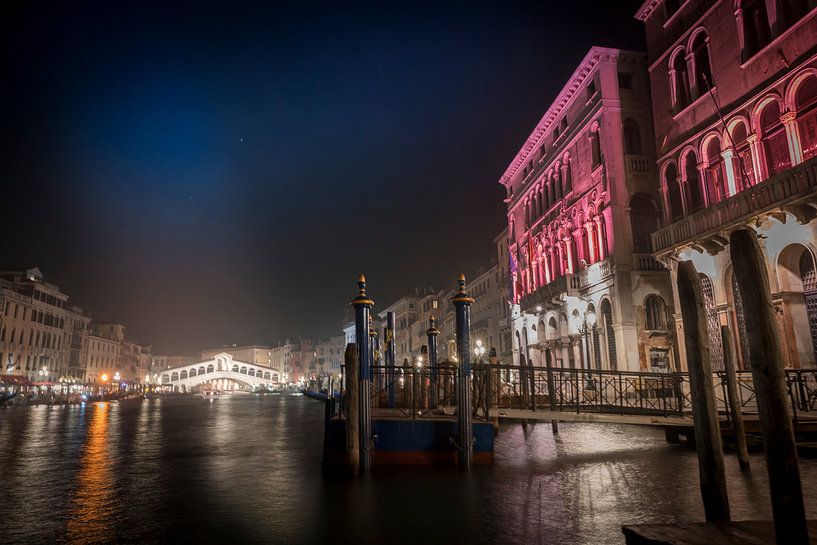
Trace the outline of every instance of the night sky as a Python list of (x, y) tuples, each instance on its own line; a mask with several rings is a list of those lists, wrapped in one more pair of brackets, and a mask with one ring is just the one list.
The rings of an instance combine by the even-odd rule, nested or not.
[(495, 257), (493, 239), (504, 226), (505, 212), (499, 176), (591, 45), (643, 49), (643, 27), (632, 17), (641, 2), (621, 1), (530, 3), (379, 3), (375, 4), (150, 2), (116, 0), (104, 4), (19, 2), (6, 4), (0, 28), (2, 47), (1, 268), (40, 266), (47, 280), (57, 285), (97, 320), (124, 323), (129, 336), (165, 354), (233, 343), (266, 343), (299, 335), (315, 338), (337, 334), (358, 273), (365, 272), (377, 311), (417, 285), (453, 288), (459, 271), (471, 275)]

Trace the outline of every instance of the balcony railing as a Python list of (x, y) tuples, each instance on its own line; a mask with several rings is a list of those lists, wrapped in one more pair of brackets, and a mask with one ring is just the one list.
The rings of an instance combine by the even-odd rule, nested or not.
[(674, 248), (692, 243), (722, 230), (742, 223), (757, 215), (768, 212), (802, 198), (817, 190), (817, 157), (801, 164), (746, 189), (727, 199), (670, 224), (652, 234), (652, 243), (656, 253), (660, 254)]
[(651, 166), (654, 162), (648, 157), (640, 155), (625, 155), (625, 163), (628, 176), (648, 176), (651, 172)]
[(540, 287), (531, 293), (523, 297), (520, 302), (520, 306), (524, 311), (531, 310), (540, 305), (546, 307), (551, 304), (563, 294), (570, 295), (576, 294), (580, 287), (580, 281), (578, 276), (568, 274), (557, 278), (545, 285)]
[(590, 265), (587, 268), (581, 271), (578, 276), (578, 288), (581, 289), (594, 285), (612, 276), (614, 272), (614, 268), (609, 259), (604, 260)]
[(633, 269), (637, 271), (666, 271), (667, 269), (651, 254), (635, 253), (633, 256)]

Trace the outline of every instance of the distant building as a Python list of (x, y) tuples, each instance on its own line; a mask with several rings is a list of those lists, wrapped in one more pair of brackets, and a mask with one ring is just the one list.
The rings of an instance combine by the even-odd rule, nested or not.
[(647, 65), (645, 54), (593, 46), (581, 62), (507, 168), (500, 181), (507, 191), (509, 260), (512, 283), (513, 363), (543, 365), (548, 357), (555, 366), (621, 370), (668, 370), (674, 367), (674, 328), (670, 322), (672, 297), (667, 270), (652, 257), (649, 235), (659, 224), (658, 205), (661, 201), (657, 181)]
[[(671, 270), (675, 281), (678, 260), (691, 260), (700, 274), (708, 319), (714, 368), (723, 368), (720, 326), (728, 326), (734, 338), (739, 368), (747, 366), (748, 345), (741, 299), (730, 258), (729, 233), (737, 229), (753, 229), (759, 236), (787, 365), (794, 368), (817, 367), (817, 266), (817, 213), (817, 10), (813, 1), (796, 0), (762, 1), (674, 1), (648, 0), (635, 15), (645, 24), (658, 166), (662, 224), (652, 236), (652, 250)], [(680, 320), (676, 317), (681, 362), (686, 360)], [(665, 319), (662, 312), (648, 311), (647, 318), (653, 321)], [(672, 299), (676, 312), (680, 308), (674, 295)]]
[(346, 343), (346, 339), (345, 335), (338, 335), (325, 340), (319, 340), (315, 346), (317, 372), (320, 376), (327, 374), (338, 377), (341, 373), (341, 367), (344, 362), (344, 356)]
[(414, 355), (418, 354), (421, 346), (419, 336), (412, 332), (412, 326), (418, 321), (418, 310), (420, 302), (427, 296), (437, 294), (432, 288), (416, 288), (413, 294), (405, 295), (378, 313), (379, 320), (385, 325), (387, 313), (392, 310), (395, 314), (395, 364), (399, 366), (405, 361), (411, 362)]
[(58, 287), (45, 281), (42, 272), (36, 268), (0, 271), (0, 373), (24, 375), (33, 380), (52, 381), (78, 379), (81, 372), (81, 348), (87, 337), (90, 319), (77, 307), (68, 304), (68, 296), (60, 291)]
[(223, 353), (227, 353), (233, 356), (233, 359), (244, 362), (251, 363), (261, 366), (273, 368), (273, 362), (272, 347), (265, 345), (252, 345), (248, 346), (226, 345), (221, 347), (203, 350), (201, 353), (201, 357), (200, 361), (206, 361), (212, 359), (218, 354)]

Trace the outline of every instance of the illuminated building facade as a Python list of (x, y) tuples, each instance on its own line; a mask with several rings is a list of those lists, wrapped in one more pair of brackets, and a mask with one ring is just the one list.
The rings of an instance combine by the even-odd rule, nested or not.
[[(663, 218), (663, 226), (651, 236), (655, 255), (671, 269), (674, 281), (678, 260), (691, 260), (700, 274), (708, 318), (714, 368), (723, 367), (723, 353), (719, 332), (723, 324), (731, 329), (739, 367), (745, 367), (748, 351), (741, 300), (736, 288), (729, 252), (729, 232), (747, 227), (757, 231), (766, 260), (772, 299), (776, 307), (785, 360), (790, 367), (814, 367), (817, 342), (817, 273), (814, 266), (817, 247), (817, 158), (817, 11), (812, 0), (671, 1), (650, 0), (642, 5), (635, 17), (645, 23)], [(680, 342), (679, 351), (684, 362), (684, 345)], [(680, 340), (681, 322), (675, 318)]]
[(37, 267), (28, 269), (0, 271), (0, 373), (23, 375), (33, 380), (56, 382), (60, 379), (82, 379), (82, 350), (87, 338), (90, 320), (80, 308), (68, 304), (69, 297), (56, 286), (47, 282)]
[(670, 324), (672, 297), (667, 270), (653, 258), (649, 234), (659, 226), (660, 195), (658, 191), (646, 57), (641, 53), (593, 46), (581, 62), (525, 142), (499, 181), (507, 190), (508, 224), (508, 272), (512, 287), (511, 321), (514, 364), (544, 365), (549, 357), (553, 365), (578, 368), (632, 370), (672, 370), (675, 366), (674, 326)]

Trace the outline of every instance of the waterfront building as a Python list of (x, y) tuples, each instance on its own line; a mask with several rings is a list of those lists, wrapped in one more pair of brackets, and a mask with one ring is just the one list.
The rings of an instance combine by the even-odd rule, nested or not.
[(507, 168), (500, 181), (507, 191), (509, 271), (512, 287), (513, 363), (544, 365), (548, 356), (556, 366), (620, 370), (667, 370), (675, 368), (674, 329), (671, 322), (673, 300), (667, 270), (651, 256), (649, 233), (657, 227), (660, 196), (658, 190), (646, 56), (641, 53), (593, 46), (584, 57)]
[(513, 362), (513, 347), (512, 343), (513, 329), (510, 317), (511, 301), (512, 300), (509, 268), (510, 264), (508, 248), (508, 231), (506, 227), (494, 240), (497, 256), (498, 277), (495, 296), (497, 301), (496, 314), (498, 325), (498, 339), (493, 346), (497, 352), (498, 361), (507, 364)]
[(111, 381), (119, 369), (120, 362), (119, 358), (121, 342), (102, 334), (92, 325), (92, 331), (87, 337), (84, 362), (84, 382), (100, 384)]
[[(409, 343), (409, 362), (415, 362), (417, 358), (421, 353), (423, 346), (427, 349), (428, 341), (427, 331), (430, 325), (430, 318), (433, 317), (438, 320), (442, 311), (442, 307), (445, 303), (444, 297), (445, 291), (434, 292), (436, 291), (429, 289), (428, 294), (420, 298), (416, 302), (416, 313), (414, 321), (408, 324), (408, 329), (410, 338)], [(402, 363), (403, 360), (397, 360)]]
[(385, 324), (387, 313), (391, 311), (395, 312), (395, 365), (400, 366), (406, 361), (411, 362), (415, 354), (419, 354), (420, 347), (419, 338), (412, 334), (412, 326), (418, 321), (418, 306), (421, 300), (427, 296), (436, 294), (435, 290), (428, 288), (415, 288), (414, 293), (405, 295), (378, 313), (379, 320)]
[(503, 287), (500, 283), (499, 265), (494, 265), (487, 270), (479, 272), (476, 276), (468, 279), (469, 294), (475, 299), (471, 307), (471, 341), (473, 346), (479, 340), (486, 350), (486, 355), (491, 348), (496, 348), (500, 341), (500, 321), (503, 307), (507, 307), (508, 303), (500, 294), (507, 291), (507, 283)]
[[(776, 308), (785, 361), (790, 368), (814, 367), (817, 342), (817, 273), (814, 268), (817, 239), (815, 192), (817, 185), (817, 13), (814, 2), (803, 0), (754, 1), (648, 0), (635, 15), (645, 24), (661, 197), (662, 225), (652, 236), (652, 252), (671, 269), (674, 286), (678, 260), (692, 260), (700, 275), (708, 318), (714, 368), (723, 368), (723, 354), (719, 331), (722, 324), (730, 327), (740, 368), (746, 366), (748, 348), (741, 299), (735, 283), (729, 251), (729, 232), (746, 227), (757, 231), (766, 260), (772, 300)], [(684, 344), (679, 342), (680, 361), (685, 361)], [(677, 337), (682, 340), (680, 320), (676, 317)]]
[(213, 359), (217, 354), (226, 353), (232, 355), (233, 359), (244, 362), (251, 363), (261, 366), (272, 368), (272, 362), (273, 358), (272, 353), (272, 347), (267, 345), (260, 345), (238, 346), (234, 344), (216, 348), (201, 350), (201, 361)]
[(316, 355), (317, 373), (320, 375), (328, 374), (336, 377), (341, 374), (341, 367), (344, 362), (344, 358), (346, 343), (346, 337), (344, 333), (324, 340), (319, 340), (316, 344), (315, 349)]
[(0, 271), (0, 373), (23, 375), (33, 380), (54, 382), (79, 378), (81, 371), (81, 348), (87, 337), (90, 320), (79, 307), (68, 304), (69, 297), (56, 286), (45, 281), (43, 274), (37, 267), (27, 269)]

